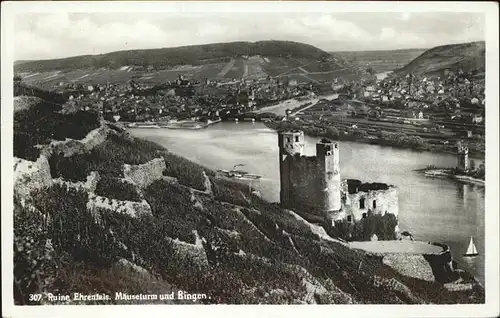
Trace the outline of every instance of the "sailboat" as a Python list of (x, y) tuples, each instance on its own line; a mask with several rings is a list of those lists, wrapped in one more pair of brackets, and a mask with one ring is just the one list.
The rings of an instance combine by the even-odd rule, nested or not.
[(464, 255), (464, 256), (469, 257), (477, 256), (478, 254), (478, 252), (471, 236), (469, 244), (467, 251)]

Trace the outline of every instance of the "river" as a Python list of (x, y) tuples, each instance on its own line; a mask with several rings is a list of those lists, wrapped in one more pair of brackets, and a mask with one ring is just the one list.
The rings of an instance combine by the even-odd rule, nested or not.
[[(451, 180), (427, 177), (413, 170), (432, 165), (444, 167), (451, 167), (456, 165), (456, 156), (449, 154), (422, 152), (351, 142), (340, 142), (340, 171), (342, 178), (353, 178), (368, 182), (382, 182), (396, 185), (399, 189), (399, 211), (400, 229), (410, 231), (417, 240), (441, 242), (449, 245), (455, 260), (465, 269), (473, 273), (484, 286), (484, 267), (485, 249), (484, 232), (485, 194), (484, 187), (470, 184), (462, 184)], [(260, 123), (239, 122), (241, 123), (223, 122), (202, 130), (130, 129), (132, 135), (159, 143), (171, 151), (188, 159), (212, 169), (230, 169), (236, 164), (245, 164), (244, 170), (264, 176), (260, 181), (254, 181), (254, 185), (266, 200), (275, 202), (279, 201), (279, 186), (278, 146), (277, 133)], [(480, 256), (468, 259), (461, 256), (466, 250), (471, 235), (474, 239)], [(305, 155), (314, 155), (317, 138), (306, 137)]]

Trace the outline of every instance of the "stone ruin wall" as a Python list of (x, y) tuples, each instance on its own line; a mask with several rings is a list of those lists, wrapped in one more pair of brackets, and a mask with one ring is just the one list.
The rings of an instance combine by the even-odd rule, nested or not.
[(136, 218), (144, 216), (152, 216), (152, 210), (148, 202), (144, 200), (140, 202), (118, 200), (100, 196), (93, 193), (89, 193), (89, 200), (87, 204), (87, 208), (99, 221), (100, 217), (100, 213), (103, 209), (112, 211), (116, 213), (125, 214), (131, 217)]
[(30, 194), (32, 191), (42, 189), (42, 188), (51, 186), (53, 182), (50, 171), (50, 167), (47, 156), (41, 155), (35, 162), (19, 158), (14, 158), (14, 193), (22, 199), (29, 200), (31, 196)]
[(125, 164), (123, 168), (124, 179), (133, 184), (143, 189), (150, 185), (154, 182), (160, 179), (164, 179), (163, 173), (166, 168), (166, 164), (164, 158), (156, 158), (144, 164), (137, 165), (133, 165)]
[(66, 158), (77, 154), (85, 153), (89, 151), (106, 141), (106, 140), (110, 134), (115, 132), (106, 126), (102, 126), (89, 132), (86, 137), (81, 140), (67, 139), (64, 141), (53, 141), (47, 146), (42, 146), (42, 152), (48, 157), (54, 153), (58, 153), (62, 152)]
[[(106, 126), (102, 126), (90, 132), (84, 139), (80, 140), (53, 141), (49, 146), (42, 147), (40, 156), (35, 162), (19, 158), (14, 158), (14, 193), (21, 201), (23, 205), (32, 200), (31, 195), (32, 191), (49, 187), (54, 184), (58, 184), (73, 188), (87, 191), (89, 195), (88, 209), (96, 216), (101, 209), (107, 209), (126, 214), (132, 217), (137, 217), (143, 215), (152, 215), (151, 207), (144, 199), (140, 202), (124, 201), (102, 197), (95, 194), (95, 191), (100, 178), (98, 172), (91, 172), (85, 182), (78, 182), (68, 181), (61, 178), (53, 179), (51, 175), (48, 157), (54, 153), (62, 152), (66, 156), (70, 156), (84, 152), (89, 151), (106, 140), (112, 130)], [(132, 183), (140, 188), (144, 188), (159, 179), (165, 179), (171, 182), (176, 182), (175, 178), (164, 177), (163, 172), (166, 168), (165, 162), (163, 158), (158, 158), (141, 165), (124, 165), (124, 169), (125, 177), (123, 181)]]
[[(390, 187), (386, 190), (374, 190), (366, 192), (362, 191), (353, 194), (347, 193), (343, 206), (343, 210), (345, 211), (346, 217), (350, 215), (355, 222), (360, 221), (363, 217), (363, 213), (368, 213), (368, 209), (374, 214), (378, 214), (382, 216), (386, 213), (394, 214), (398, 218), (399, 209), (397, 188), (393, 187)], [(364, 198), (364, 208), (360, 208), (360, 200)], [(373, 201), (376, 201), (376, 208), (373, 207)]]

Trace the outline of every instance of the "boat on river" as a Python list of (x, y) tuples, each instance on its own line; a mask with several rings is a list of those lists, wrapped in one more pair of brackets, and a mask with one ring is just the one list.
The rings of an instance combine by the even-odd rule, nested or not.
[(244, 166), (243, 164), (239, 164), (232, 167), (234, 168), (230, 170), (216, 170), (218, 171), (216, 172), (225, 177), (236, 179), (251, 180), (256, 180), (261, 179), (262, 176), (254, 174), (250, 174), (249, 172), (242, 170), (236, 168), (240, 166)]
[(465, 254), (463, 255), (466, 257), (473, 257), (479, 255), (479, 254), (473, 241), (472, 237), (471, 236), (468, 248)]

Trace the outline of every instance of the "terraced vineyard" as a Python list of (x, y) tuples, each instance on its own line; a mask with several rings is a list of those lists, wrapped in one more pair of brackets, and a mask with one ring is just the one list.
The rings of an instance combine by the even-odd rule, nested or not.
[[(366, 75), (359, 67), (355, 66), (338, 56), (333, 56), (315, 47), (293, 42), (266, 41), (254, 43), (255, 47), (245, 48), (246, 42), (241, 42), (167, 49), (117, 52), (91, 57), (87, 56), (45, 61), (24, 61), (15, 63), (15, 72), (20, 75), (27, 84), (47, 89), (54, 89), (61, 85), (72, 83), (85, 85), (90, 84), (123, 83), (132, 79), (138, 82), (163, 82), (175, 80), (180, 73), (186, 78), (195, 81), (209, 79), (223, 80), (228, 79), (277, 77), (282, 78), (286, 77), (295, 79), (299, 82), (331, 81), (334, 77), (345, 76), (351, 78), (357, 78)], [(185, 58), (179, 55), (182, 50)]]

